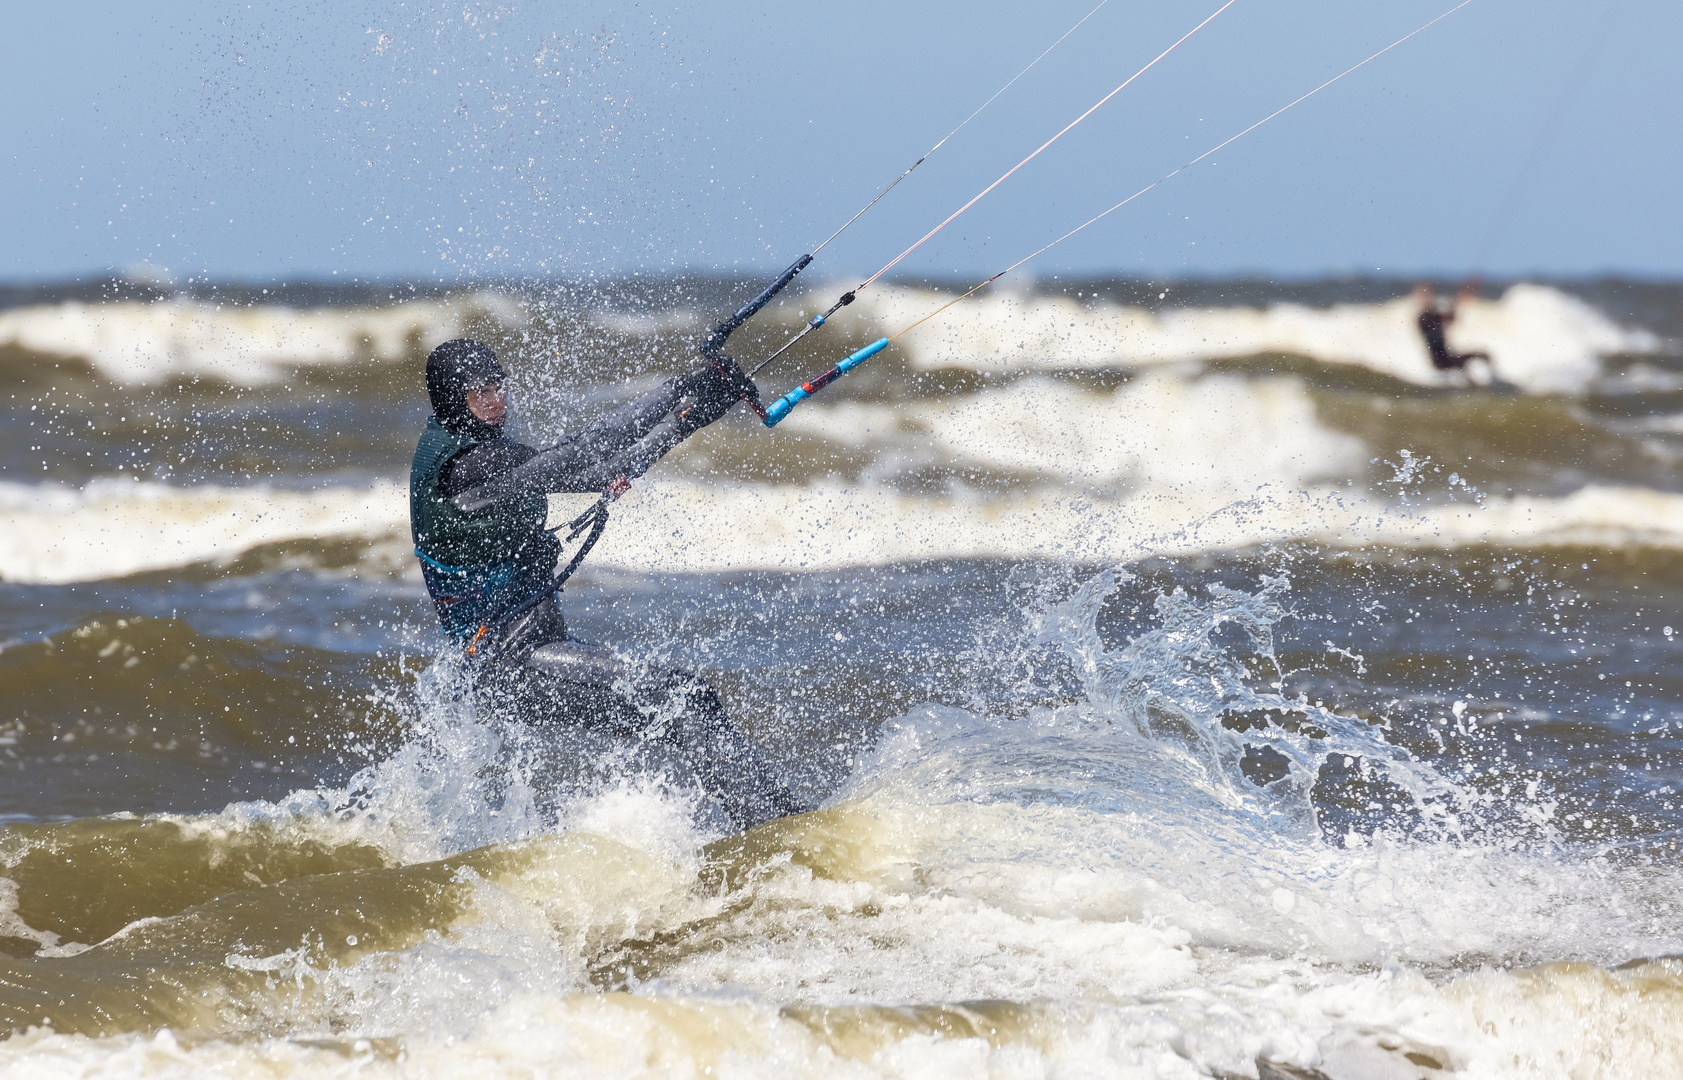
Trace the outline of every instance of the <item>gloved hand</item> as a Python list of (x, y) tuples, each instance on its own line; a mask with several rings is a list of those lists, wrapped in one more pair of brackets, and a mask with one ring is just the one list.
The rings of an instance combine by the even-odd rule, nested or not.
[(715, 373), (731, 390), (737, 398), (755, 401), (759, 399), (758, 388), (749, 375), (731, 357), (720, 355), (716, 357), (718, 364)]
[(683, 438), (721, 418), (740, 398), (739, 393), (722, 378), (710, 363), (680, 377), (679, 387), (687, 399), (676, 410), (679, 436)]

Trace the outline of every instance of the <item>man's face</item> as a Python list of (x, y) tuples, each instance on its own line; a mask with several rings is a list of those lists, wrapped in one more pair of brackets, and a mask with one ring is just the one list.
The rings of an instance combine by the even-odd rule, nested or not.
[(501, 424), (505, 418), (507, 403), (507, 398), (500, 383), (493, 382), (467, 391), (466, 402), (468, 409), (473, 416), (482, 422), (493, 426)]

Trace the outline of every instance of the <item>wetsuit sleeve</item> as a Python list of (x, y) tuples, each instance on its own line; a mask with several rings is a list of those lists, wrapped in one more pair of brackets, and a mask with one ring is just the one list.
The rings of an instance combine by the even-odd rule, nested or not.
[(560, 490), (579, 492), (601, 491), (616, 480), (635, 480), (691, 434), (721, 418), (739, 398), (715, 378), (708, 378), (702, 385), (698, 394), (681, 402), (679, 408), (662, 418), (637, 442), (594, 466), (581, 469), (568, 479), (576, 486)]
[(539, 453), (535, 448), (504, 439), (496, 439), (473, 447), (456, 455), (447, 462), (441, 471), (439, 484), (441, 491), (446, 497), (453, 498), (463, 492), (509, 472), (528, 461)]
[(605, 415), (587, 428), (471, 487), (447, 493), (461, 510), (473, 512), (508, 498), (533, 493), (595, 493), (621, 477), (634, 480), (696, 429), (719, 418), (737, 399), (709, 368), (704, 368), (664, 382), (658, 389)]

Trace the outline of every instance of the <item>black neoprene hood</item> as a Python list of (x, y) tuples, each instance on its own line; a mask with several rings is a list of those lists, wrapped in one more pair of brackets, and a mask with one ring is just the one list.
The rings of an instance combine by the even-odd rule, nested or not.
[(490, 346), (472, 339), (462, 338), (445, 342), (436, 347), (428, 357), (426, 373), (427, 389), (435, 415), (442, 426), (453, 431), (463, 432), (478, 427), (488, 427), (472, 416), (467, 407), (466, 396), (469, 390), (505, 380), (506, 374)]

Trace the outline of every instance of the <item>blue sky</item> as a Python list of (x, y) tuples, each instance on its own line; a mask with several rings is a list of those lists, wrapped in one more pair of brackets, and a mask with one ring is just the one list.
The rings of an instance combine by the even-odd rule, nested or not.
[[(0, 279), (51, 280), (155, 267), (177, 280), (557, 275), (776, 267), (809, 249), (1092, 7), (1096, 1), (810, 4), (530, 3), (32, 4), (9, 14), (14, 53), (0, 75), (5, 97)], [(1645, 0), (1586, 5), (1553, 0), (1476, 0), (1441, 23), (1037, 261), (1034, 271), (1157, 275), (1415, 273), (1683, 274), (1680, 218), (1683, 5)], [(1005, 265), (1442, 12), (1455, 0), (1242, 0), (907, 261), (910, 274), (986, 274)], [(821, 268), (840, 276), (873, 271), (1218, 6), (1220, 0), (1112, 0), (824, 254)]]

